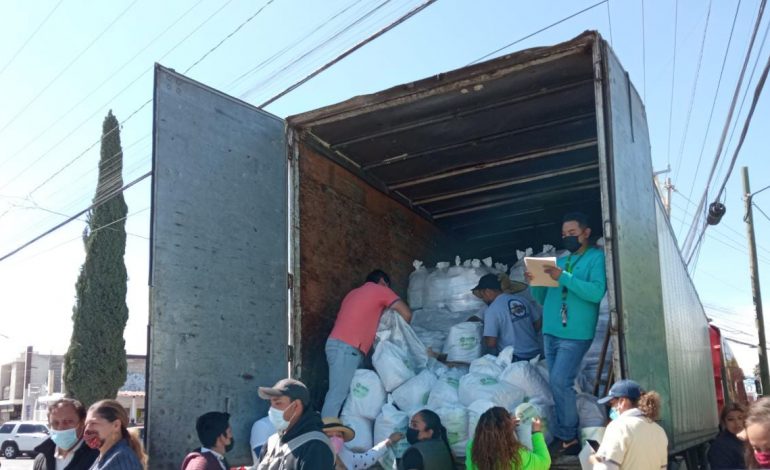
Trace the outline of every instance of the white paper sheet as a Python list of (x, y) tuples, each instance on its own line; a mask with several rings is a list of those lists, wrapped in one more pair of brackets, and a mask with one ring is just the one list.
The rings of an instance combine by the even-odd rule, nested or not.
[(554, 287), (558, 287), (558, 281), (553, 280), (544, 270), (547, 267), (556, 267), (556, 257), (525, 257), (524, 260), (527, 271), (533, 275), (533, 279), (529, 281), (530, 286)]

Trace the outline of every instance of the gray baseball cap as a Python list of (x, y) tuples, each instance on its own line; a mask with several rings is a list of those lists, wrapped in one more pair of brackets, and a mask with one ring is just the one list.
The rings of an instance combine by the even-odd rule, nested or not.
[(304, 383), (294, 379), (287, 378), (279, 381), (272, 387), (258, 387), (258, 393), (261, 398), (267, 400), (274, 397), (286, 396), (293, 400), (301, 400), (304, 406), (308, 406), (310, 399), (309, 392)]

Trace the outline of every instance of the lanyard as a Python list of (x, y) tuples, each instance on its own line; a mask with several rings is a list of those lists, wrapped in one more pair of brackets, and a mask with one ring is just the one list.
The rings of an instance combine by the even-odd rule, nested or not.
[[(562, 304), (561, 311), (562, 323), (563, 327), (567, 327), (568, 312), (567, 303), (567, 299), (568, 291), (567, 287), (562, 287)], [(571, 274), (579, 262), (585, 254), (587, 250), (577, 257), (574, 264), (572, 264), (572, 255), (569, 256), (567, 261), (565, 265), (565, 271)]]

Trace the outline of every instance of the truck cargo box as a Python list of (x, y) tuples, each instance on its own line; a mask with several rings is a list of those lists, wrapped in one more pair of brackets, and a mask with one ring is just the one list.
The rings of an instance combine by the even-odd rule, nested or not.
[(561, 215), (574, 209), (588, 213), (596, 235), (605, 237), (615, 377), (631, 377), (663, 395), (663, 420), (674, 453), (700, 443), (716, 433), (716, 411), (707, 322), (653, 188), (648, 134), (643, 104), (613, 53), (597, 33), (589, 32), (563, 44), (528, 50), (291, 117), (285, 121), (162, 67), (156, 67), (151, 258), (148, 431), (152, 468), (172, 468), (197, 442), (192, 432), (195, 416), (212, 409), (229, 409), (238, 443), (232, 461), (248, 462), (247, 436), (252, 422), (265, 413), (268, 405), (257, 398), (256, 388), (292, 374), (307, 382), (318, 405), (325, 392), (328, 380), (323, 348), (342, 297), (374, 267), (390, 272), (395, 290), (404, 296), (412, 260), (436, 261), (487, 256), (512, 264), (516, 249), (560, 242)]

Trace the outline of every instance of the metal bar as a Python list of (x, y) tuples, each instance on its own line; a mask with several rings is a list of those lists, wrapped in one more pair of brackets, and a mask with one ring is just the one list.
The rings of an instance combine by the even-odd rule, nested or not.
[(501, 132), (439, 147), (411, 154), (407, 153), (385, 158), (377, 162), (361, 166), (365, 170), (380, 167), (437, 153), (487, 142), (492, 142), (499, 139), (536, 130), (579, 121), (594, 117), (594, 112), (592, 111), (587, 113), (583, 113), (563, 118), (545, 122), (521, 128)]
[(598, 163), (589, 163), (568, 167), (561, 170), (543, 173), (502, 182), (479, 186), (461, 191), (453, 192), (415, 200), (413, 204), (418, 205), (425, 204), (488, 191), (530, 182), (538, 181), (555, 177), (577, 173), (598, 168)]
[(593, 179), (583, 180), (565, 189), (558, 191), (551, 191), (538, 193), (534, 195), (521, 196), (505, 199), (491, 203), (467, 207), (460, 209), (444, 212), (433, 213), (433, 219), (437, 220), (453, 216), (500, 206), (522, 201), (526, 201), (534, 197), (547, 194), (552, 195), (590, 189), (597, 187), (596, 180), (594, 177)]
[(588, 78), (552, 88), (539, 90), (533, 93), (518, 96), (508, 99), (481, 106), (477, 106), (460, 112), (453, 112), (436, 117), (391, 127), (381, 131), (369, 134), (361, 135), (333, 144), (331, 148), (335, 149), (363, 141), (386, 136), (400, 132), (411, 130), (430, 125), (449, 121), (473, 115), (482, 112), (518, 103), (528, 101), (540, 97), (558, 93), (592, 83), (592, 79)]
[(469, 222), (458, 224), (452, 224), (452, 231), (458, 235), (466, 231), (471, 230), (471, 227), (483, 226), (486, 227), (490, 224), (498, 224), (507, 219), (518, 219), (523, 216), (540, 212), (547, 210), (552, 211), (565, 207), (581, 207), (586, 204), (596, 204), (599, 195), (595, 198), (570, 199), (566, 202), (562, 203), (547, 204), (538, 202), (532, 204), (538, 204), (537, 207), (531, 208), (527, 210), (512, 213), (508, 212), (490, 217), (473, 217)]
[(598, 396), (602, 373), (605, 365), (606, 359), (606, 355), (608, 348), (610, 340), (611, 334), (611, 330), (609, 322), (608, 322), (604, 340), (603, 341), (599, 362), (593, 388), (593, 395)]
[(441, 173), (405, 181), (392, 185), (387, 186), (391, 189), (399, 189), (412, 186), (419, 184), (443, 179), (496, 167), (512, 164), (567, 152), (586, 148), (595, 147), (597, 140), (593, 138), (573, 144), (569, 144), (528, 152), (507, 156), (502, 159), (451, 170)]

